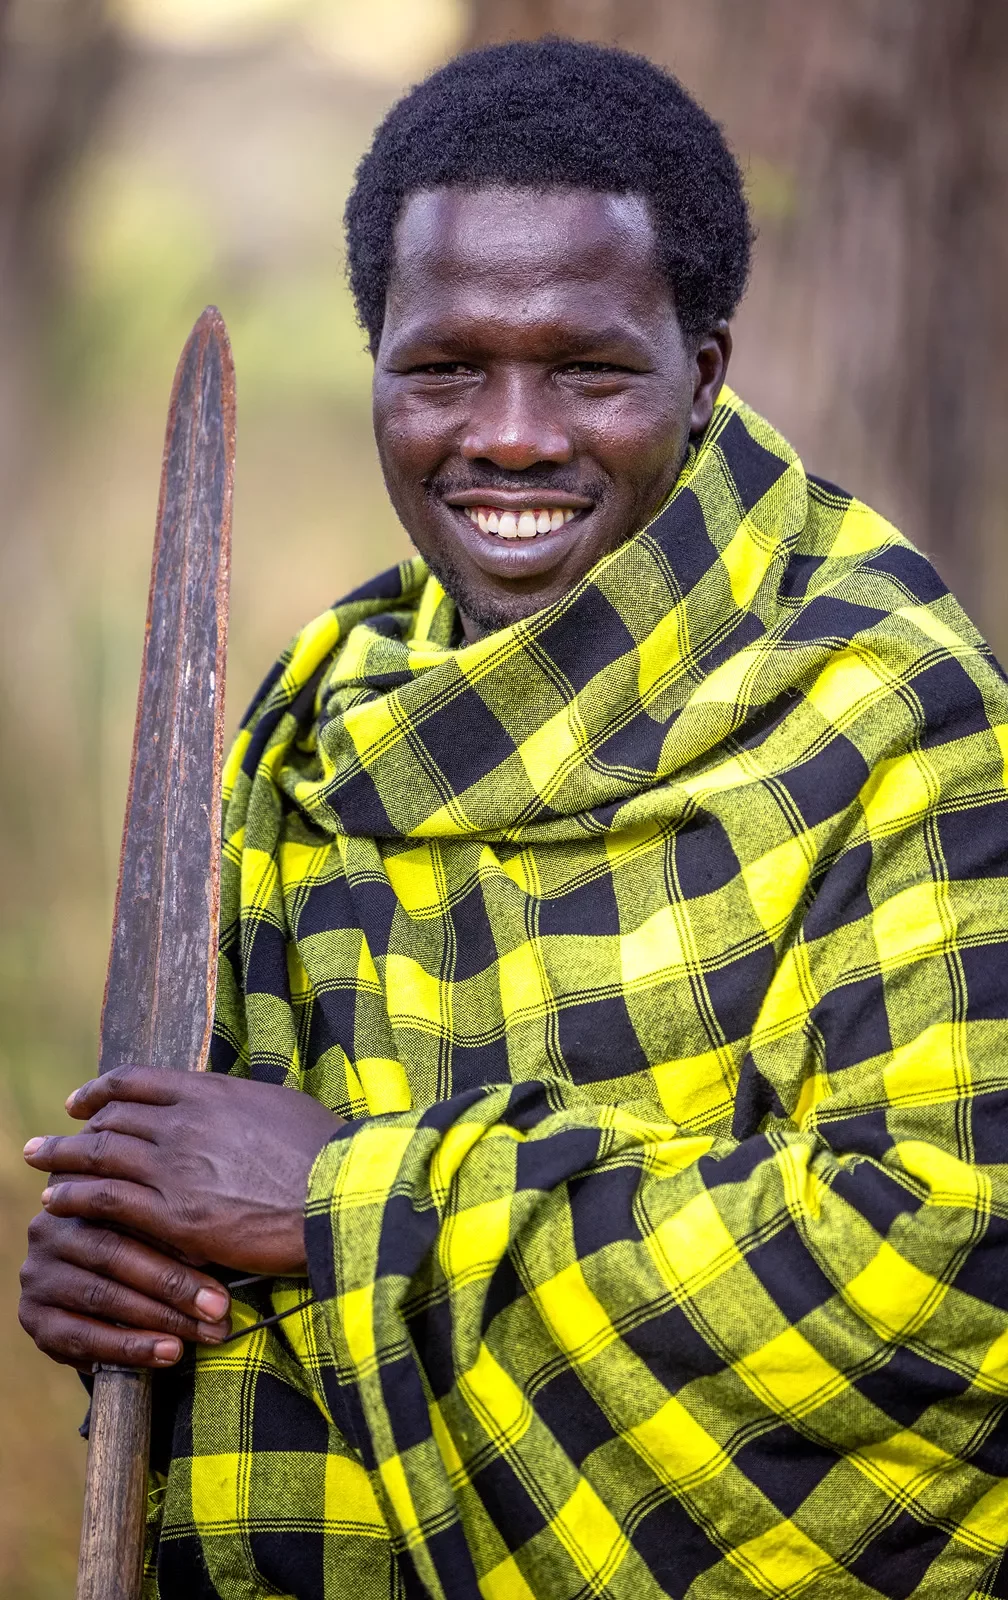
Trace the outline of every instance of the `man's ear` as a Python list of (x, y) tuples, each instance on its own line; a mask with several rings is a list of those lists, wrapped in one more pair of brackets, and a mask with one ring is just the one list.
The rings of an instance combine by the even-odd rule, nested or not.
[(695, 379), (690, 426), (691, 437), (697, 437), (706, 429), (725, 378), (732, 350), (732, 335), (728, 320), (721, 319), (698, 341), (694, 362)]

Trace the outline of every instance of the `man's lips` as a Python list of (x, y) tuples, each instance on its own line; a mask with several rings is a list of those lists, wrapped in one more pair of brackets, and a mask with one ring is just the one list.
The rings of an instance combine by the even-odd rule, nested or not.
[(523, 489), (504, 489), (477, 486), (470, 489), (451, 492), (444, 497), (447, 504), (458, 507), (494, 506), (515, 511), (548, 505), (570, 510), (589, 510), (595, 503), (590, 498), (544, 487)]
[(509, 491), (480, 488), (447, 494), (442, 501), (454, 524), (455, 536), (475, 565), (490, 577), (515, 581), (539, 577), (560, 565), (581, 538), (584, 518), (595, 509), (595, 503), (586, 497), (546, 490)]

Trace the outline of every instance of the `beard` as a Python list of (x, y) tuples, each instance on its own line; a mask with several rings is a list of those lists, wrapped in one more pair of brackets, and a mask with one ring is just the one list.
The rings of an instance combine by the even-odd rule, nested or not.
[(532, 596), (525, 597), (518, 595), (505, 601), (480, 593), (471, 586), (450, 559), (425, 557), (427, 566), (465, 619), (475, 625), (481, 635), (495, 632), (541, 609), (543, 602)]

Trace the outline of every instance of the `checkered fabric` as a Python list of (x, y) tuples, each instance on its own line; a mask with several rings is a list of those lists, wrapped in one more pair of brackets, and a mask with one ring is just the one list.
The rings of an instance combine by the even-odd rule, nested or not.
[[(305, 1211), (312, 1308), (224, 1349), (192, 1354), (159, 1408), (166, 1430), (151, 1498), (149, 1595), (374, 1600), (394, 1594), (492, 1600), (754, 1596), (957, 1600), (1008, 1595), (1008, 692), (990, 653), (923, 557), (871, 510), (813, 478), (769, 426), (727, 392), (661, 515), (548, 610), (472, 645), (460, 644), (454, 608), (418, 561), (386, 574), (309, 624), (277, 666), (241, 732), (228, 768), (223, 929), (214, 1066), (308, 1091), (351, 1122), (316, 1161)], [(298, 1304), (308, 1285), (287, 1280), (237, 1306), (245, 1321)]]

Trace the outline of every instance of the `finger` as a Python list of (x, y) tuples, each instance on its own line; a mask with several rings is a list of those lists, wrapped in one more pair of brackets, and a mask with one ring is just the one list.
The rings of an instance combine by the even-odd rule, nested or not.
[(142, 1367), (161, 1368), (175, 1364), (181, 1358), (183, 1347), (179, 1338), (161, 1334), (154, 1330), (138, 1330), (118, 1328), (72, 1312), (51, 1308), (40, 1318), (37, 1328), (27, 1327), (40, 1350), (53, 1359), (86, 1371), (96, 1363)]
[(24, 1148), (24, 1158), (28, 1165), (43, 1171), (59, 1174), (127, 1178), (139, 1183), (150, 1182), (153, 1147), (149, 1142), (108, 1130), (90, 1131), (70, 1136), (54, 1136), (30, 1139)]
[(229, 1330), (228, 1321), (203, 1322), (120, 1283), (71, 1265), (64, 1265), (59, 1274), (46, 1289), (46, 1304), (105, 1322), (126, 1325), (194, 1342), (213, 1344), (224, 1338)]
[(167, 1119), (171, 1114), (171, 1108), (163, 1105), (113, 1100), (96, 1112), (89, 1120), (88, 1127), (91, 1132), (108, 1131), (121, 1133), (156, 1144), (159, 1134), (163, 1134)]
[(80, 1120), (86, 1120), (102, 1107), (113, 1100), (160, 1105), (174, 1104), (178, 1097), (177, 1074), (147, 1067), (128, 1067), (115, 1070), (88, 1081), (69, 1096), (66, 1102), (66, 1109), (71, 1116)]
[(175, 1241), (172, 1230), (165, 1227), (167, 1216), (162, 1197), (154, 1190), (143, 1185), (113, 1178), (86, 1178), (82, 1177), (50, 1185), (43, 1192), (41, 1198), (43, 1206), (52, 1216), (75, 1217), (111, 1223), (121, 1228), (132, 1229), (169, 1245), (183, 1245), (184, 1241)]
[(65, 1238), (60, 1239), (59, 1254), (61, 1259), (124, 1284), (162, 1305), (173, 1307), (195, 1321), (212, 1324), (226, 1321), (230, 1307), (230, 1295), (217, 1280), (130, 1237), (93, 1224), (71, 1223)]

